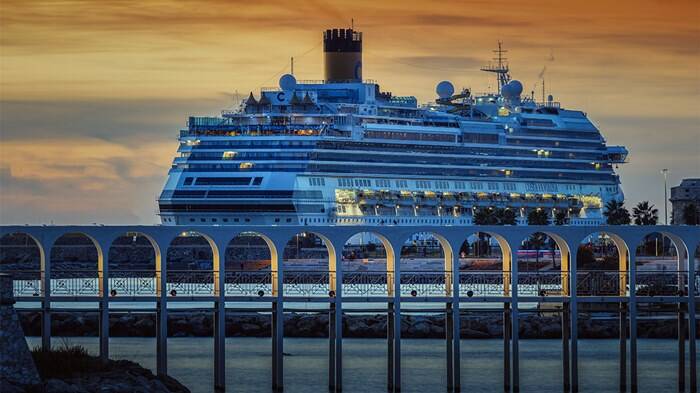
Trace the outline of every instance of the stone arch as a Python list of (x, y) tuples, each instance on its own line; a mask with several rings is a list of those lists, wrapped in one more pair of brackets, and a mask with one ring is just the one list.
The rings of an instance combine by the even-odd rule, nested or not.
[[(678, 236), (667, 231), (650, 231), (643, 234), (641, 239), (635, 246), (634, 250), (635, 254), (636, 282), (637, 293), (641, 296), (650, 295), (684, 295), (687, 287), (687, 277), (689, 258), (689, 253), (684, 241)], [(666, 237), (671, 242), (666, 250)], [(667, 256), (674, 260), (670, 265)], [(661, 244), (659, 248), (659, 239)]]
[[(355, 233), (345, 239), (340, 255), (341, 259), (343, 275), (343, 287), (344, 295), (357, 296), (382, 295), (387, 296), (393, 294), (392, 278), (395, 271), (395, 252), (388, 238), (378, 232), (369, 230)], [(365, 242), (365, 236), (376, 238), (382, 249), (378, 249), (378, 245), (371, 241)], [(375, 259), (384, 259), (384, 266), (369, 262), (371, 257)]]
[[(246, 270), (252, 266), (245, 266), (246, 262), (250, 262), (264, 260), (268, 260), (267, 267), (268, 270), (276, 271), (278, 267), (277, 251), (274, 243), (272, 239), (264, 233), (253, 231), (244, 231), (238, 233), (226, 243), (226, 249), (224, 265), (225, 270)], [(260, 240), (257, 245), (248, 242), (247, 247), (264, 245), (266, 249), (261, 254), (255, 255), (251, 252), (243, 254), (229, 253), (230, 249), (243, 246), (240, 244), (234, 244), (237, 239), (245, 239), (249, 240), (256, 239)], [(240, 269), (235, 269), (237, 265)], [(258, 267), (263, 265), (257, 264)], [(259, 269), (251, 269), (254, 270), (261, 270)]]
[[(562, 236), (550, 230), (540, 230), (528, 228), (519, 244), (515, 257), (518, 264), (518, 277), (519, 293), (526, 296), (565, 296), (569, 294), (570, 247)], [(533, 258), (535, 264), (532, 266)]]
[[(604, 230), (589, 233), (577, 243), (576, 258), (577, 276), (575, 281), (577, 286), (577, 294), (582, 296), (601, 295), (625, 295), (628, 285), (629, 273), (630, 250), (625, 240), (618, 234), (613, 231)], [(617, 254), (617, 259), (614, 254), (608, 255), (611, 251), (610, 244), (605, 236), (609, 238)], [(615, 259), (616, 263), (612, 263)]]
[(282, 256), (281, 270), (285, 270), (289, 267), (287, 262), (289, 254), (289, 248), (294, 246), (294, 249), (297, 253), (297, 257), (301, 256), (301, 248), (306, 244), (308, 245), (309, 240), (302, 240), (305, 239), (313, 239), (315, 237), (321, 240), (321, 243), (324, 247), (326, 251), (326, 269), (329, 271), (335, 271), (337, 267), (335, 266), (336, 256), (336, 250), (331, 240), (325, 235), (316, 231), (305, 231), (296, 233), (286, 241)]
[[(63, 233), (56, 238), (51, 246), (49, 255), (50, 263), (50, 277), (45, 278), (51, 283), (51, 294), (55, 296), (98, 296), (104, 293), (103, 281), (104, 263), (104, 255), (102, 247), (98, 240), (89, 233), (79, 231)], [(96, 253), (94, 267), (81, 265), (79, 261), (80, 255), (69, 255), (70, 264), (65, 264), (66, 251), (60, 256), (64, 258), (60, 263), (55, 259), (59, 257), (58, 252), (59, 247), (69, 250), (70, 243), (77, 241), (70, 238), (86, 238), (90, 244), (81, 244), (85, 247), (93, 246)], [(86, 259), (93, 257), (86, 255)]]
[[(508, 295), (510, 291), (511, 247), (505, 237), (495, 231), (479, 230), (468, 233), (456, 251), (459, 256), (459, 264), (460, 296), (499, 296)], [(498, 265), (493, 260), (494, 250), (492, 244), (494, 239), (500, 253)]]
[[(220, 254), (218, 246), (212, 236), (196, 229), (181, 232), (170, 240), (167, 247), (165, 257), (162, 262), (165, 267), (166, 293), (171, 296), (183, 295), (212, 295), (219, 292), (219, 282), (216, 278), (220, 267)], [(173, 260), (177, 257), (175, 246), (191, 247), (191, 256), (185, 252), (180, 255), (177, 261)], [(208, 245), (207, 251), (211, 252), (211, 256), (201, 250), (195, 251), (196, 248), (200, 248)], [(204, 239), (188, 241), (184, 239)], [(211, 260), (211, 265), (203, 259)], [(175, 244), (179, 241), (183, 244)]]
[(454, 253), (451, 244), (444, 235), (436, 231), (412, 232), (405, 239), (401, 247), (398, 261), (401, 296), (409, 296), (441, 295), (450, 296), (452, 292), (453, 267)]
[[(43, 292), (42, 287), (42, 271), (44, 271), (46, 261), (44, 250), (39, 240), (33, 235), (29, 233), (18, 231), (3, 234), (0, 238), (0, 272), (7, 272), (11, 274), (15, 285), (15, 292), (17, 296), (39, 296)], [(29, 259), (30, 264), (27, 263)]]
[[(107, 255), (109, 295), (113, 297), (122, 295), (137, 296), (154, 296), (159, 293), (158, 280), (158, 273), (162, 267), (162, 256), (160, 248), (156, 240), (149, 234), (137, 231), (129, 231), (115, 237), (110, 241)], [(149, 248), (144, 252), (143, 247)]]
[[(399, 253), (400, 257), (398, 263), (401, 264), (401, 271), (403, 271), (403, 263), (410, 255), (418, 256), (422, 253), (424, 257), (430, 252), (438, 251), (433, 259), (443, 259), (442, 267), (441, 271), (452, 272), (453, 251), (452, 246), (445, 236), (437, 232), (428, 230), (424, 232), (416, 232), (409, 234), (402, 245)], [(440, 245), (438, 250), (429, 250), (432, 248), (434, 249), (436, 245)], [(416, 269), (419, 271), (427, 269)]]

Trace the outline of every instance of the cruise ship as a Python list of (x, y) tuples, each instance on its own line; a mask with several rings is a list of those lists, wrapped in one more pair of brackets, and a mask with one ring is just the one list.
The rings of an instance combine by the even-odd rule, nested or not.
[(252, 93), (234, 110), (225, 110), (217, 117), (190, 117), (179, 135), (179, 149), (158, 202), (163, 225), (304, 225), (461, 225), (478, 224), (475, 219), (481, 210), (508, 212), (517, 225), (527, 225), (527, 216), (533, 209), (544, 210), (551, 221), (573, 225), (598, 225), (604, 221), (602, 211), (607, 201), (624, 199), (616, 166), (626, 161), (627, 151), (623, 146), (609, 146), (583, 111), (564, 108), (550, 96), (538, 103), (534, 93), (524, 96), (522, 83), (511, 78), (500, 45), (493, 62), (481, 70), (493, 73), (498, 83), (494, 93), (475, 94), (468, 89), (456, 90), (451, 82), (437, 80), (435, 101), (420, 105), (414, 96), (398, 96), (383, 90), (379, 83), (362, 79), (362, 33), (351, 29), (327, 29), (323, 34), (325, 79), (316, 81), (297, 80), (291, 73), (281, 76), (278, 87), (261, 89), (258, 95)]

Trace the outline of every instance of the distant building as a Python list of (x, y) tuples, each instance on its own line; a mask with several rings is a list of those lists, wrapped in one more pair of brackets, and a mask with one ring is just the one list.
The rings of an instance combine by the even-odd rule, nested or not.
[(672, 205), (672, 222), (675, 224), (685, 224), (684, 215), (684, 209), (689, 205), (693, 204), (696, 208), (696, 223), (700, 221), (700, 178), (692, 178), (688, 179), (683, 179), (680, 185), (671, 188), (671, 194), (670, 201)]

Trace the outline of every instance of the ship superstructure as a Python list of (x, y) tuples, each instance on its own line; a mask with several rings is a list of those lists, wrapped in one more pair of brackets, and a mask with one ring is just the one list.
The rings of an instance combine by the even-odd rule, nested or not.
[(397, 96), (383, 91), (375, 81), (362, 81), (362, 34), (349, 28), (324, 31), (325, 79), (321, 81), (297, 81), (293, 75), (283, 75), (277, 88), (262, 88), (257, 98), (252, 92), (239, 108), (214, 117), (190, 117), (179, 137), (180, 145), (159, 201), (162, 224), (212, 224), (216, 225), (277, 224), (352, 225), (472, 224), (479, 209), (503, 209), (514, 212), (517, 224), (525, 224), (528, 213), (534, 209), (545, 210), (551, 218), (565, 214), (570, 225), (595, 225), (603, 222), (602, 208), (609, 199), (623, 200), (619, 178), (612, 167), (626, 161), (627, 150), (620, 146), (609, 146), (584, 112), (562, 108), (550, 95), (544, 103), (522, 94), (522, 83), (511, 79), (500, 53), (498, 63), (483, 69), (497, 74), (498, 92), (476, 95), (465, 89), (456, 93), (450, 81), (439, 82), (435, 102), (420, 106), (413, 96)]

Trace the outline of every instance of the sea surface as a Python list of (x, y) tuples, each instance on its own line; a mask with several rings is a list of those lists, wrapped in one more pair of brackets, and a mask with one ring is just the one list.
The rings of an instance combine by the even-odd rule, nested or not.
[[(226, 374), (227, 392), (271, 392), (271, 340), (267, 338), (226, 338)], [(311, 338), (284, 338), (284, 390), (291, 393), (328, 391), (328, 340)], [(446, 386), (445, 341), (437, 339), (402, 339), (402, 392), (443, 392)], [(382, 339), (344, 339), (343, 344), (344, 392), (386, 392), (387, 343)], [(463, 392), (498, 392), (503, 390), (503, 341), (496, 339), (483, 340), (461, 340), (461, 375)], [(212, 392), (213, 382), (213, 338), (168, 338), (169, 373), (196, 393)], [(521, 392), (562, 392), (562, 344), (560, 340), (520, 340), (521, 367)], [(677, 386), (678, 343), (673, 340), (653, 339), (638, 339), (639, 392), (676, 392)], [(579, 371), (581, 392), (618, 392), (618, 340), (579, 340)], [(152, 370), (156, 367), (155, 338), (110, 338), (110, 354), (112, 358), (132, 360)], [(53, 338), (53, 345), (82, 345), (95, 355), (98, 350), (98, 339), (93, 337)], [(39, 345), (40, 337), (28, 337), (29, 346)]]

